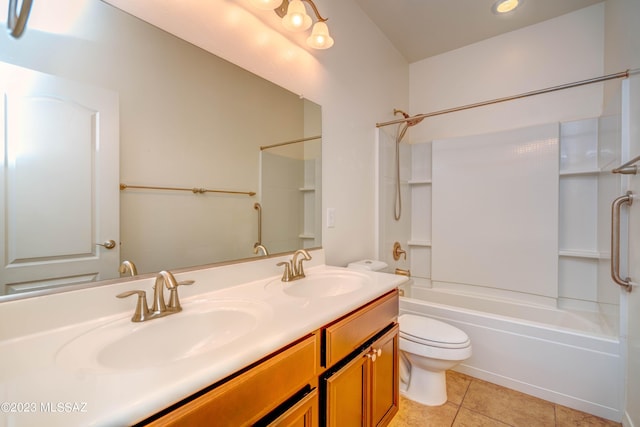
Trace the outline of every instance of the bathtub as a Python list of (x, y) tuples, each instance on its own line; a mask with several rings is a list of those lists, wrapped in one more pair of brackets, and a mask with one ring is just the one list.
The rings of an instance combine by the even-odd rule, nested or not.
[(404, 294), (400, 299), (400, 312), (432, 317), (456, 326), (468, 334), (472, 342), (473, 356), (454, 370), (559, 404), (619, 422), (622, 418), (624, 376), (621, 355), (621, 346), (615, 323), (596, 313), (581, 313), (512, 301), (491, 298), (422, 286), (419, 278), (414, 278), (403, 288)]

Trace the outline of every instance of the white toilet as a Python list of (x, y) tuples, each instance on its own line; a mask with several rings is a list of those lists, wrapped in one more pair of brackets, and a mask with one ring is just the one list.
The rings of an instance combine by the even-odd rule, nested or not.
[(399, 316), (400, 334), (400, 344), (401, 358), (400, 363), (401, 393), (411, 400), (430, 406), (436, 406), (444, 404), (447, 400), (445, 371), (452, 368), (461, 362), (469, 358), (472, 354), (471, 343), (468, 336), (458, 328), (437, 320), (412, 314), (403, 314)]
[[(453, 326), (431, 318), (412, 314), (403, 314), (399, 316), (400, 334), (400, 367), (401, 393), (406, 397), (414, 401), (431, 406), (437, 406), (446, 403), (447, 399), (445, 371), (454, 367), (471, 356), (472, 352), (470, 339), (463, 331)], [(364, 260), (348, 264), (349, 268), (381, 271), (388, 266), (383, 262), (374, 260)]]

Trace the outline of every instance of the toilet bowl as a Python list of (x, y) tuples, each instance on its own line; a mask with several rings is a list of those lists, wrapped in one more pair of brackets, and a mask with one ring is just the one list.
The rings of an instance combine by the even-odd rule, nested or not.
[(399, 345), (401, 354), (400, 364), (401, 382), (401, 393), (411, 400), (430, 406), (436, 406), (444, 404), (447, 400), (445, 371), (454, 367), (471, 356), (471, 343), (467, 335), (459, 329), (438, 320), (411, 314), (399, 315), (400, 333)]
[[(431, 318), (410, 314), (402, 314), (398, 319), (400, 327), (399, 337), (400, 357), (400, 383), (401, 393), (411, 400), (430, 406), (436, 406), (444, 404), (447, 400), (445, 371), (454, 367), (472, 355), (471, 343), (468, 336), (461, 330), (453, 326)], [(387, 268), (387, 264), (381, 261), (367, 259), (348, 264), (348, 268), (364, 270), (381, 271)]]

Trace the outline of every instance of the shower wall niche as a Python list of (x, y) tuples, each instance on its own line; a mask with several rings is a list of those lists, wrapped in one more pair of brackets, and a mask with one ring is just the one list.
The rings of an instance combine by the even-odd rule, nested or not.
[[(438, 218), (434, 223), (433, 193), (438, 190), (439, 183), (433, 179), (433, 142), (400, 144), (400, 176), (403, 213), (399, 221), (392, 219), (395, 194), (395, 142), (391, 131), (381, 129), (379, 133), (380, 225), (379, 257), (394, 268), (409, 269), (416, 280), (413, 286), (440, 287), (543, 304), (554, 305), (564, 308), (604, 313), (616, 318), (618, 301), (617, 289), (609, 278), (609, 251), (610, 203), (619, 191), (619, 181), (610, 171), (619, 155), (619, 115), (566, 122), (556, 124), (560, 141), (555, 147), (558, 163), (551, 177), (543, 176), (546, 181), (553, 180), (555, 205), (549, 207), (557, 217), (550, 224), (555, 241), (551, 247), (546, 268), (553, 274), (549, 283), (541, 284), (541, 288), (552, 288), (533, 296), (530, 292), (515, 292), (511, 289), (474, 283), (445, 283), (437, 281), (432, 274), (441, 266), (431, 262), (443, 263), (432, 252), (439, 250), (434, 246), (433, 231), (438, 225)], [(407, 251), (407, 259), (393, 260), (392, 250), (395, 240)], [(485, 253), (500, 244), (499, 237), (488, 235)], [(535, 182), (531, 187), (521, 189), (522, 195), (534, 195), (545, 187), (536, 187)], [(450, 198), (465, 197), (464, 188), (451, 194)], [(507, 270), (498, 260), (487, 268)], [(526, 261), (529, 255), (524, 248), (517, 256)], [(478, 215), (481, 210), (468, 209), (468, 216)], [(520, 280), (517, 274), (504, 280)], [(481, 181), (486, 178), (480, 175), (473, 178)], [(476, 253), (484, 255), (481, 247)], [(501, 238), (508, 238), (508, 231)], [(458, 268), (465, 269), (464, 263)]]

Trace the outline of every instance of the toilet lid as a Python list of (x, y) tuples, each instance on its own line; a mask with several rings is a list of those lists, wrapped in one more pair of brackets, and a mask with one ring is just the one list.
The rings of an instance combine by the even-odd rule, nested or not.
[(431, 318), (408, 314), (404, 314), (399, 317), (400, 331), (400, 336), (405, 339), (415, 342), (435, 347), (446, 348), (462, 348), (467, 347), (470, 343), (468, 336), (461, 330), (451, 325)]

